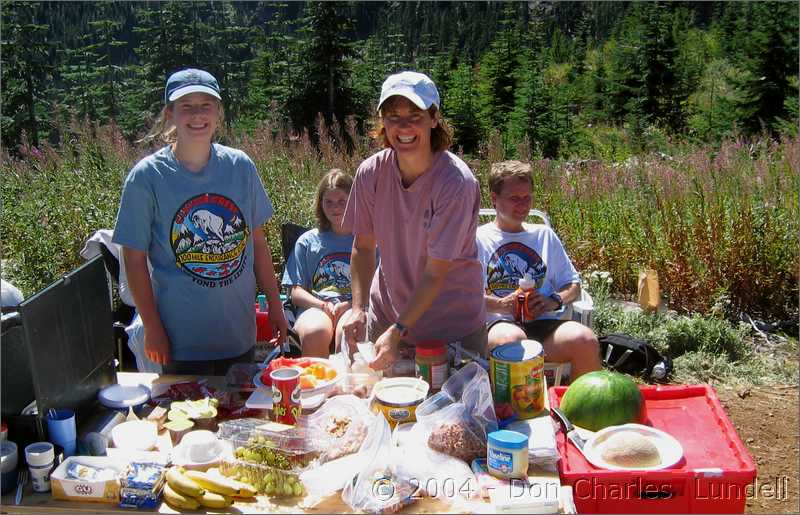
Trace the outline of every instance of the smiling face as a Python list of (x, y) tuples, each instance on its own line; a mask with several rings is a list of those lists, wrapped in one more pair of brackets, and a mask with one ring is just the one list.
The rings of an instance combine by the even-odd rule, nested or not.
[(178, 141), (187, 143), (210, 142), (219, 123), (220, 115), (220, 106), (217, 99), (205, 93), (196, 92), (185, 95), (176, 100), (166, 114), (169, 120), (175, 125)]
[(532, 204), (532, 187), (529, 179), (519, 178), (509, 178), (504, 181), (502, 188), (499, 194), (494, 192), (490, 194), (497, 213), (497, 224), (503, 230), (509, 232), (517, 232), (522, 230), (522, 224), (526, 219), (531, 208)]
[(323, 195), (322, 202), (322, 208), (325, 216), (330, 223), (334, 231), (341, 228), (349, 193), (339, 188), (327, 190)]
[(387, 99), (381, 109), (381, 116), (387, 140), (390, 146), (402, 157), (425, 156), (432, 154), (431, 141), (431, 130), (437, 126), (438, 122), (428, 111), (420, 109), (404, 97), (395, 96)]

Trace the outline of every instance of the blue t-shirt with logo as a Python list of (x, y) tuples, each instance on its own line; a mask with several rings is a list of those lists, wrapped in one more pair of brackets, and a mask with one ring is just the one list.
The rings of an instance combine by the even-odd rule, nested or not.
[(273, 208), (252, 161), (244, 152), (218, 144), (212, 144), (209, 162), (198, 172), (189, 171), (175, 157), (169, 145), (136, 163), (124, 183), (113, 239), (115, 243), (146, 252), (152, 269), (151, 280), (158, 310), (171, 344), (172, 359), (179, 361), (228, 359), (246, 353), (255, 343), (256, 328), (253, 304), (257, 288), (254, 270), (253, 229), (261, 226), (273, 215)]
[(350, 262), (353, 240), (352, 234), (338, 235), (332, 231), (321, 232), (317, 229), (312, 229), (301, 235), (297, 240), (294, 251), (289, 256), (281, 284), (287, 287), (300, 286), (319, 298), (327, 301), (338, 302), (351, 300), (351, 285)]

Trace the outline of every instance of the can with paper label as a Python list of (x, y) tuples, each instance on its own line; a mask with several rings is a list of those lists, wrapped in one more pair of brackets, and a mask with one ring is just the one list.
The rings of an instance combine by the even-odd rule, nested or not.
[(544, 365), (543, 349), (540, 343), (534, 340), (521, 340), (496, 347), (491, 353), (490, 360), (490, 377), (495, 407), (498, 417), (507, 418), (514, 414), (521, 419), (532, 418), (541, 412), (544, 407), (543, 371)]
[(278, 422), (289, 425), (295, 425), (301, 413), (301, 391), (299, 382), (300, 370), (296, 368), (291, 367), (276, 369), (269, 374), (272, 381), (273, 409), (274, 419)]

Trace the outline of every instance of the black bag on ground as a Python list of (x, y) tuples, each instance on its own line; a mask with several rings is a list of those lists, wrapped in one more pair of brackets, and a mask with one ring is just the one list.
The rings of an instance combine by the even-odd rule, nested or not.
[(601, 356), (603, 364), (606, 368), (622, 373), (639, 376), (656, 381), (665, 381), (672, 371), (672, 360), (668, 357), (662, 356), (650, 343), (625, 334), (613, 333), (599, 338)]

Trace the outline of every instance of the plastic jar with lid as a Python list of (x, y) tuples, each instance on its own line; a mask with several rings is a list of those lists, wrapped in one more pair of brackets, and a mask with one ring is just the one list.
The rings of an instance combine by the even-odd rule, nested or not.
[(519, 432), (506, 430), (498, 430), (488, 434), (487, 451), (487, 467), (490, 474), (495, 477), (503, 479), (518, 478), (526, 478), (529, 462), (528, 436)]
[(439, 390), (447, 379), (449, 374), (449, 358), (445, 341), (431, 340), (419, 342), (416, 346), (415, 363), (416, 376), (426, 381), (430, 386), (430, 392), (435, 392)]
[(53, 444), (46, 442), (39, 442), (28, 445), (25, 449), (25, 454), (29, 469), (32, 486), (35, 492), (47, 492), (51, 490), (50, 479), (50, 474), (54, 465), (55, 455)]

